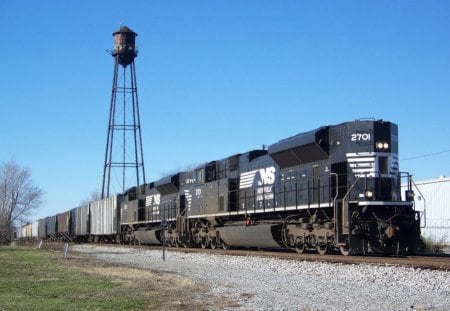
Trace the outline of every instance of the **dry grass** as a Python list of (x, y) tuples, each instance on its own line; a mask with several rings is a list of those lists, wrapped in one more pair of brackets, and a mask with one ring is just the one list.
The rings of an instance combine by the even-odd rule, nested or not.
[(220, 310), (239, 306), (227, 297), (213, 297), (207, 287), (188, 278), (172, 274), (156, 272), (144, 269), (131, 268), (126, 266), (99, 261), (88, 255), (71, 252), (67, 258), (62, 258), (61, 250), (39, 250), (28, 247), (0, 247), (0, 310), (71, 310), (76, 311), (89, 310)]
[(74, 269), (87, 273), (92, 276), (106, 277), (114, 282), (123, 285), (116, 289), (121, 291), (121, 295), (125, 291), (127, 295), (135, 295), (144, 296), (147, 300), (152, 301), (152, 305), (142, 306), (142, 310), (221, 310), (225, 308), (235, 308), (240, 306), (231, 299), (223, 296), (215, 297), (209, 294), (207, 288), (196, 283), (191, 279), (172, 274), (155, 272), (143, 269), (132, 268), (117, 264), (108, 263), (94, 259), (88, 255), (72, 252), (69, 258), (60, 260)]

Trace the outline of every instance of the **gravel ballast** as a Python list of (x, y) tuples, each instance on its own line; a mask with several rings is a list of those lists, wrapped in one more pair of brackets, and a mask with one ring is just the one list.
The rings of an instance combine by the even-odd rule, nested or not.
[(165, 273), (171, 273), (190, 278), (194, 281), (206, 285), (213, 296), (226, 297), (234, 301), (241, 306), (230, 308), (237, 310), (442, 310), (450, 310), (450, 273), (445, 271), (437, 271), (391, 266), (380, 266), (363, 264), (353, 265), (300, 261), (255, 257), (225, 256), (212, 254), (186, 253), (171, 251), (166, 253), (165, 261), (162, 260), (162, 251), (136, 248), (114, 247), (91, 245), (74, 245), (71, 250), (89, 254), (100, 260)]

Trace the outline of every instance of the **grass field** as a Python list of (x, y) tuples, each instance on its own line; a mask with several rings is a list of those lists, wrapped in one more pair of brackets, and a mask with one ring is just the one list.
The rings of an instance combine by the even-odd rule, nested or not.
[(5, 246), (0, 248), (0, 310), (193, 310), (201, 310), (206, 308), (190, 298), (193, 292), (202, 289), (197, 288), (187, 279), (182, 279), (175, 276), (164, 276), (148, 271), (108, 265), (80, 255), (72, 254), (66, 259), (62, 258), (62, 253), (23, 247), (15, 247)]

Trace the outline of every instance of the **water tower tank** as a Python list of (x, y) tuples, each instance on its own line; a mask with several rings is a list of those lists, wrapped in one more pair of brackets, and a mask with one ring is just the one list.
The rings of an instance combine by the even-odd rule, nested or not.
[(125, 26), (121, 26), (117, 31), (113, 33), (114, 39), (114, 49), (111, 56), (116, 57), (117, 55), (118, 63), (125, 67), (131, 63), (137, 55), (137, 52), (135, 44), (135, 38), (137, 34), (129, 28)]

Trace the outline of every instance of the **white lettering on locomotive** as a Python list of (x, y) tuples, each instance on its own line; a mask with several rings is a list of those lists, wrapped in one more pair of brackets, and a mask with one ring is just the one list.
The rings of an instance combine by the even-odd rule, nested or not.
[[(276, 171), (275, 167), (271, 166), (272, 167), (268, 167), (260, 169), (242, 173), (240, 175), (240, 182), (239, 189), (250, 188), (254, 186), (273, 185), (275, 181), (275, 175)], [(255, 185), (255, 178), (258, 181)], [(260, 175), (257, 177), (257, 173)]]
[(371, 133), (355, 133), (351, 134), (351, 141), (355, 142), (364, 141), (370, 141), (371, 139)]
[(273, 197), (272, 186), (266, 186), (264, 187), (259, 187), (256, 192), (257, 192), (257, 201), (269, 200), (273, 199)]
[(184, 193), (186, 201), (186, 207), (189, 212), (191, 208), (192, 199), (192, 195), (191, 195), (189, 190), (187, 189), (183, 191), (185, 192)]
[(155, 195), (150, 195), (146, 197), (146, 206), (159, 205), (160, 203), (160, 194), (153, 194)]
[(258, 186), (268, 185), (272, 185), (274, 183), (275, 179), (275, 167), (271, 166), (273, 167), (268, 167), (264, 169), (260, 169), (259, 171), (261, 179), (258, 181)]
[(240, 178), (240, 182), (239, 189), (243, 189), (255, 187), (256, 189), (256, 200), (259, 201), (270, 200), (274, 198), (273, 189), (273, 184), (275, 183), (276, 169), (273, 165), (269, 167), (263, 168), (255, 170), (249, 172), (241, 173)]
[(159, 215), (160, 212), (159, 207), (161, 198), (160, 194), (153, 194), (155, 195), (150, 195), (146, 197), (146, 207), (151, 207), (152, 213), (154, 215)]

